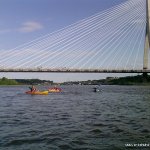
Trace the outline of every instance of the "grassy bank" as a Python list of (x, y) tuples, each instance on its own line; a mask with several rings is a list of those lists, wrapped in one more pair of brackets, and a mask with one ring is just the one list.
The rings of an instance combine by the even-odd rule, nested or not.
[(42, 85), (49, 85), (53, 84), (53, 81), (46, 80), (34, 79), (8, 79), (5, 77), (4, 77), (0, 79), (0, 85), (29, 85), (33, 84), (34, 85), (39, 85), (37, 84)]
[(0, 79), (0, 85), (18, 85), (20, 84), (16, 81), (11, 79), (8, 79), (4, 77)]

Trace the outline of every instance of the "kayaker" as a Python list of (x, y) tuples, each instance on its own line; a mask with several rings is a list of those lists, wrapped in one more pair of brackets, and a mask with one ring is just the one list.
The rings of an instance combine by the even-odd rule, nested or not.
[(28, 88), (32, 91), (30, 92), (34, 92), (37, 91), (36, 87), (32, 85), (32, 86)]
[(96, 87), (92, 88), (94, 89), (94, 92), (99, 92), (100, 90), (100, 89)]
[(54, 86), (54, 89), (57, 90), (61, 91), (61, 89), (56, 86)]

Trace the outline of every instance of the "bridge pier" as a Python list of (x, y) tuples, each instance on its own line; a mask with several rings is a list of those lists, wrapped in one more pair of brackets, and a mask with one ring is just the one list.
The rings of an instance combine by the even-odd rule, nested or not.
[[(146, 24), (146, 28), (145, 41), (144, 53), (143, 64), (143, 70), (148, 70), (148, 57), (150, 46), (150, 0), (146, 0), (146, 22), (147, 20)], [(148, 81), (148, 74), (149, 73), (145, 72), (143, 74), (143, 81), (146, 81), (144, 82)]]
[(143, 81), (148, 81), (148, 74), (149, 73), (145, 72), (143, 74)]
[[(148, 69), (148, 52), (149, 52), (149, 41), (148, 41), (148, 35), (146, 30), (146, 37), (145, 37), (144, 60), (143, 60), (143, 68), (144, 70)], [(147, 30), (147, 29), (146, 29)]]
[[(150, 0), (146, 0), (146, 22), (147, 20), (146, 24), (146, 28), (145, 41), (144, 55), (143, 64), (143, 70), (147, 70), (148, 68), (148, 57), (150, 46)], [(143, 73), (143, 76), (145, 76), (145, 73)]]

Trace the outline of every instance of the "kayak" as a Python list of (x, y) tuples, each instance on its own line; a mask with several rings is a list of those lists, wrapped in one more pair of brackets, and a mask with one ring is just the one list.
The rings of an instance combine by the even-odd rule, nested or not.
[(36, 91), (30, 92), (32, 91), (27, 91), (26, 94), (37, 95), (48, 95), (48, 91)]
[(61, 89), (59, 88), (49, 88), (48, 90), (49, 92), (53, 92), (58, 93), (56, 92), (61, 92)]
[(61, 89), (50, 89), (47, 91), (52, 92), (57, 92), (55, 93), (60, 92), (61, 92)]
[(26, 94), (37, 95), (48, 95), (48, 91), (36, 91), (30, 92), (32, 91), (27, 91)]
[(61, 92), (61, 89), (57, 88), (58, 89), (52, 88), (51, 88), (47, 91), (52, 92)]

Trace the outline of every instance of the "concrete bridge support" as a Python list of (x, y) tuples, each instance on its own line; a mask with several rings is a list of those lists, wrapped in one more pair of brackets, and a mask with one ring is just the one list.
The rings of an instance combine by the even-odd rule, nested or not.
[[(146, 21), (147, 19), (146, 28), (145, 43), (144, 54), (143, 65), (143, 69), (146, 70), (148, 69), (148, 57), (150, 46), (150, 0), (146, 0)], [(145, 78), (149, 77), (147, 75), (147, 73), (143, 73), (143, 77)]]

